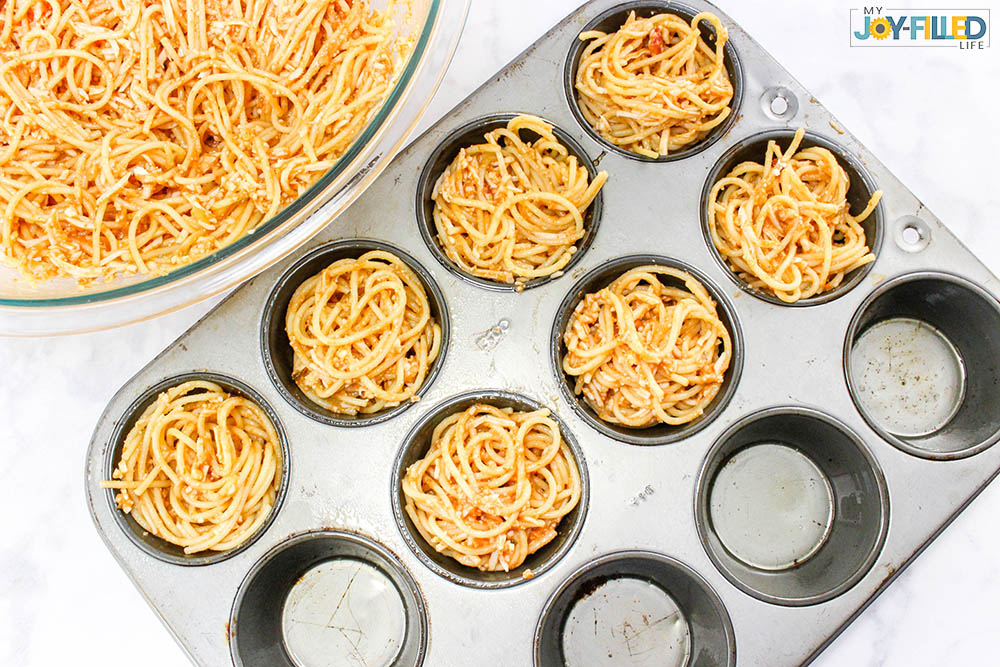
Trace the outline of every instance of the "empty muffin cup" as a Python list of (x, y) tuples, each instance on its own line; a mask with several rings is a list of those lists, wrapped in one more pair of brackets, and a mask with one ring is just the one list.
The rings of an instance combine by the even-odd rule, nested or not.
[(175, 565), (194, 566), (207, 565), (223, 561), (243, 551), (256, 541), (270, 526), (282, 507), (288, 486), (290, 462), (288, 442), (281, 423), (274, 411), (258, 392), (243, 382), (232, 377), (212, 372), (205, 371), (180, 374), (163, 380), (145, 390), (127, 409), (114, 430), (105, 455), (105, 479), (109, 481), (121, 457), (128, 434), (147, 408), (156, 401), (160, 393), (189, 381), (200, 380), (216, 383), (229, 393), (243, 397), (257, 404), (272, 423), (278, 436), (282, 461), (281, 479), (274, 503), (267, 518), (255, 532), (239, 545), (224, 551), (209, 551), (187, 554), (182, 547), (169, 542), (148, 532), (129, 514), (124, 513), (114, 502), (118, 489), (107, 489), (106, 493), (112, 516), (129, 540), (144, 552), (158, 559)]
[(267, 374), (282, 397), (300, 413), (318, 422), (332, 426), (357, 427), (381, 423), (401, 413), (416, 401), (409, 400), (370, 414), (349, 415), (334, 412), (310, 399), (293, 379), (293, 352), (286, 329), (286, 314), (293, 295), (302, 283), (337, 261), (348, 258), (357, 258), (369, 251), (378, 250), (392, 253), (417, 275), (425, 291), (432, 315), (440, 327), (441, 341), (439, 354), (431, 364), (423, 382), (414, 395), (417, 400), (426, 393), (438, 375), (444, 362), (450, 340), (450, 319), (444, 296), (430, 273), (408, 253), (389, 244), (369, 239), (348, 239), (323, 244), (308, 251), (288, 268), (277, 280), (266, 301), (261, 322), (260, 340), (261, 352)]
[(434, 428), (445, 418), (461, 412), (478, 403), (525, 412), (538, 410), (547, 407), (529, 398), (509, 392), (491, 390), (465, 393), (453, 397), (436, 406), (422, 417), (407, 434), (394, 462), (390, 489), (393, 512), (397, 525), (404, 540), (420, 561), (437, 574), (455, 583), (481, 589), (495, 589), (513, 586), (536, 578), (548, 570), (566, 554), (581, 532), (589, 503), (589, 479), (582, 451), (564, 422), (553, 411), (549, 416), (558, 424), (562, 438), (571, 452), (580, 476), (580, 497), (576, 506), (558, 522), (555, 538), (527, 557), (521, 565), (508, 571), (485, 571), (460, 563), (453, 558), (435, 550), (422, 536), (405, 509), (406, 499), (401, 485), (408, 468), (428, 453)]
[[(660, 445), (679, 441), (701, 430), (722, 413), (735, 393), (743, 367), (744, 352), (742, 331), (731, 302), (707, 276), (691, 265), (679, 260), (657, 255), (632, 255), (605, 262), (585, 275), (571, 288), (558, 307), (550, 336), (550, 360), (563, 396), (579, 417), (601, 433), (619, 441), (637, 445)], [(604, 421), (582, 396), (574, 393), (575, 379), (563, 370), (563, 358), (567, 351), (563, 336), (576, 307), (587, 294), (594, 293), (606, 287), (628, 271), (644, 265), (661, 265), (689, 273), (703, 285), (716, 305), (718, 317), (729, 333), (732, 344), (732, 352), (729, 366), (724, 375), (723, 385), (699, 417), (683, 425), (659, 424), (636, 428)], [(660, 280), (673, 287), (684, 288), (683, 282), (661, 274)]]
[(416, 583), (400, 561), (386, 548), (367, 538), (347, 532), (317, 531), (296, 535), (275, 546), (252, 567), (240, 586), (232, 610), (230, 625), (230, 651), (234, 664), (240, 667), (312, 667), (332, 665), (393, 665), (399, 667), (415, 667), (422, 664), (427, 644), (428, 624), (423, 598)]
[[(570, 261), (559, 271), (551, 275), (534, 278), (518, 283), (504, 283), (473, 275), (459, 268), (447, 255), (441, 246), (434, 218), (434, 203), (432, 195), (438, 179), (463, 148), (483, 143), (485, 135), (494, 130), (506, 127), (509, 121), (522, 114), (513, 112), (506, 112), (488, 115), (471, 121), (456, 129), (434, 149), (423, 168), (418, 181), (415, 206), (419, 231), (429, 250), (444, 267), (461, 279), (480, 287), (497, 291), (517, 291), (543, 285), (570, 271), (580, 260), (593, 243), (602, 216), (603, 204), (603, 190), (598, 192), (595, 198), (583, 213), (584, 236), (574, 243), (576, 249)], [(598, 169), (578, 141), (561, 128), (547, 120), (552, 126), (552, 132), (558, 139), (587, 171), (591, 182), (598, 176)], [(533, 131), (522, 129), (519, 135), (523, 141), (533, 142), (539, 138)]]
[(732, 622), (722, 602), (706, 581), (690, 567), (665, 555), (644, 551), (624, 551), (601, 556), (578, 569), (551, 595), (544, 606), (536, 628), (534, 642), (534, 662), (535, 666), (596, 667), (731, 667), (736, 664), (736, 647)]
[[(670, 162), (690, 157), (708, 148), (729, 131), (739, 118), (744, 91), (744, 77), (739, 57), (731, 36), (724, 48), (724, 65), (733, 88), (733, 94), (728, 117), (699, 140), (671, 153), (654, 158), (629, 151), (606, 140), (587, 120), (581, 111), (575, 84), (580, 59), (588, 43), (576, 38), (569, 46), (569, 51), (563, 72), (563, 88), (571, 111), (582, 128), (604, 148), (630, 159), (646, 162)], [(641, 0), (619, 4), (602, 13), (586, 24), (577, 34), (593, 30), (609, 33), (616, 32), (623, 26), (631, 12), (635, 12), (637, 18), (648, 18), (661, 13), (674, 14), (689, 22), (700, 12), (696, 9), (674, 2), (663, 0)], [(704, 41), (711, 47), (715, 48), (716, 38), (714, 26), (704, 20), (698, 25)]]
[(770, 603), (791, 606), (802, 606), (826, 601), (848, 590), (871, 569), (884, 543), (888, 524), (888, 491), (879, 465), (861, 439), (840, 422), (816, 410), (802, 407), (775, 407), (757, 412), (731, 425), (710, 449), (699, 476), (696, 497), (696, 522), (701, 540), (711, 560), (734, 585), (751, 595)]
[[(756, 297), (773, 304), (785, 306), (810, 306), (828, 302), (845, 294), (859, 284), (869, 272), (874, 262), (859, 267), (848, 273), (837, 287), (791, 303), (782, 300), (770, 293), (750, 286), (720, 254), (713, 241), (710, 225), (712, 213), (712, 190), (716, 183), (730, 173), (735, 166), (747, 161), (762, 163), (766, 157), (769, 140), (777, 141), (781, 150), (787, 150), (796, 132), (795, 128), (781, 128), (754, 134), (739, 141), (727, 150), (717, 161), (709, 173), (701, 194), (701, 212), (703, 236), (711, 254), (737, 286)], [(805, 131), (799, 150), (817, 146), (829, 149), (849, 177), (850, 185), (846, 198), (851, 214), (860, 214), (867, 206), (872, 196), (878, 189), (873, 179), (855, 155), (834, 141), (811, 131)], [(879, 202), (872, 213), (861, 224), (869, 249), (877, 258), (881, 250), (884, 232), (883, 204)]]
[(992, 295), (968, 280), (946, 273), (920, 272), (900, 276), (880, 285), (860, 306), (848, 327), (843, 354), (844, 371), (851, 397), (865, 420), (881, 437), (907, 453), (930, 459), (955, 459), (979, 453), (1000, 439), (1000, 363), (1000, 305)]

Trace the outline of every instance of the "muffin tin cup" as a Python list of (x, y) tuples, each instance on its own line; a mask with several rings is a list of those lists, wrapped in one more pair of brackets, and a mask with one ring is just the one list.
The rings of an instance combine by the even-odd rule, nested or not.
[[(558, 307), (550, 335), (550, 362), (563, 396), (576, 414), (590, 426), (608, 437), (633, 445), (660, 445), (678, 442), (696, 433), (707, 426), (723, 412), (737, 390), (743, 367), (744, 354), (742, 330), (731, 302), (705, 274), (686, 262), (659, 255), (630, 255), (606, 262), (585, 275), (571, 288)], [(596, 292), (610, 284), (627, 271), (645, 265), (656, 265), (674, 268), (689, 273), (703, 285), (715, 302), (720, 320), (729, 332), (732, 345), (730, 365), (725, 374), (723, 385), (701, 415), (691, 422), (679, 426), (660, 424), (642, 428), (627, 427), (602, 420), (582, 396), (574, 393), (574, 379), (563, 371), (562, 362), (566, 352), (563, 335), (577, 305), (588, 294)], [(670, 280), (678, 286), (683, 286), (681, 282)]]
[[(542, 609), (534, 634), (534, 666), (541, 667), (584, 664), (567, 659), (566, 647), (579, 648), (579, 639), (566, 635), (574, 630), (570, 625), (576, 606), (590, 598), (601, 597), (593, 603), (594, 610), (604, 605), (608, 617), (593, 619), (593, 638), (586, 636), (588, 657), (603, 664), (640, 664), (629, 662), (634, 653), (646, 652), (661, 656), (660, 661), (640, 663), (736, 667), (736, 645), (733, 625), (722, 601), (704, 578), (689, 566), (671, 557), (648, 551), (623, 551), (600, 556), (577, 569), (551, 594)], [(646, 601), (649, 606), (642, 605), (634, 591), (618, 598), (610, 591), (602, 592), (602, 588), (625, 580), (655, 587), (666, 599)], [(641, 634), (654, 634), (657, 626), (676, 623), (685, 625), (681, 633), (665, 632), (640, 647), (630, 645)], [(655, 602), (675, 609), (663, 616), (665, 610), (653, 609)], [(590, 618), (579, 621), (587, 626), (585, 635), (589, 635)], [(605, 629), (601, 623), (612, 624)], [(606, 652), (608, 660), (602, 661)]]
[[(853, 401), (864, 419), (881, 437), (908, 454), (935, 460), (949, 460), (974, 456), (1000, 440), (1000, 304), (995, 297), (970, 281), (948, 273), (925, 271), (899, 276), (881, 285), (865, 299), (850, 322), (845, 339), (843, 355), (844, 375)], [(880, 336), (873, 347), (858, 344), (879, 325), (896, 320), (904, 326), (895, 336)], [(936, 407), (944, 415), (937, 424), (927, 424), (928, 415), (933, 419)], [(879, 400), (880, 395), (892, 397), (892, 401)]]
[(432, 315), (439, 325), (441, 332), (441, 343), (438, 356), (431, 364), (423, 383), (414, 394), (417, 400), (429, 390), (444, 364), (450, 342), (451, 327), (449, 314), (444, 295), (433, 278), (422, 265), (408, 253), (390, 244), (370, 239), (349, 239), (322, 244), (308, 251), (290, 266), (275, 283), (265, 304), (260, 327), (260, 350), (270, 380), (284, 399), (303, 415), (327, 425), (345, 427), (360, 427), (373, 425), (395, 417), (411, 407), (415, 401), (409, 400), (375, 413), (353, 416), (336, 413), (312, 401), (292, 379), (293, 351), (286, 332), (285, 319), (289, 303), (294, 293), (304, 281), (322, 271), (334, 262), (347, 258), (357, 258), (369, 251), (380, 250), (394, 254), (417, 275), (423, 286), (429, 302)]
[[(830, 290), (791, 303), (783, 301), (772, 294), (752, 287), (736, 273), (715, 247), (710, 229), (713, 202), (711, 196), (714, 185), (740, 163), (748, 161), (762, 163), (765, 158), (768, 142), (775, 139), (782, 150), (787, 150), (796, 132), (796, 128), (776, 128), (748, 136), (737, 141), (717, 160), (704, 184), (701, 196), (701, 220), (705, 242), (714, 258), (734, 283), (749, 294), (775, 305), (799, 307), (818, 305), (832, 301), (860, 285), (880, 256), (886, 223), (881, 200), (872, 213), (861, 223), (870, 251), (876, 256), (876, 261), (855, 269), (847, 274), (841, 284)], [(852, 214), (861, 213), (879, 187), (858, 158), (842, 145), (814, 131), (806, 130), (799, 149), (817, 146), (830, 150), (848, 175), (850, 186), (846, 197)]]
[(104, 489), (111, 513), (122, 532), (136, 546), (148, 555), (168, 563), (185, 566), (200, 566), (218, 563), (234, 556), (248, 548), (267, 531), (282, 507), (289, 482), (291, 457), (285, 432), (277, 415), (264, 398), (247, 384), (228, 375), (206, 371), (183, 373), (166, 378), (146, 389), (132, 402), (118, 421), (111, 435), (104, 460), (103, 479), (110, 480), (121, 456), (127, 435), (149, 405), (155, 402), (160, 393), (189, 381), (198, 380), (214, 382), (230, 393), (244, 397), (256, 403), (271, 421), (279, 438), (282, 470), (279, 487), (269, 515), (259, 528), (240, 545), (224, 551), (208, 551), (191, 554), (185, 554), (184, 549), (148, 532), (140, 526), (132, 516), (119, 510), (115, 502), (116, 489)]
[[(254, 633), (241, 630), (237, 596), (255, 564), (288, 541), (316, 531), (346, 531), (369, 539), (396, 555), (420, 591), (426, 607), (425, 665), (450, 665), (502, 654), (505, 664), (527, 665), (535, 661), (535, 631), (541, 617), (558, 624), (567, 613), (597, 610), (599, 632), (622, 617), (612, 602), (636, 593), (648, 611), (681, 610), (689, 593), (717, 618), (729, 617), (733, 628), (708, 641), (693, 612), (671, 627), (660, 624), (639, 636), (700, 667), (731, 664), (734, 643), (741, 663), (792, 667), (812, 660), (1000, 472), (1000, 448), (987, 445), (996, 434), (965, 439), (940, 461), (909, 453), (871, 427), (855, 404), (843, 359), (887, 317), (919, 319), (930, 307), (977, 331), (991, 322), (1000, 282), (851, 134), (830, 135), (835, 119), (728, 17), (704, 0), (687, 0), (692, 8), (716, 12), (727, 27), (745, 73), (744, 101), (730, 129), (710, 149), (655, 166), (608, 150), (579, 123), (552, 77), (552, 63), (562, 66), (582, 27), (620, 5), (614, 0), (593, 0), (574, 12), (401, 153), (367, 192), (318, 236), (316, 245), (376, 237), (426, 269), (429, 297), (436, 282), (450, 312), (448, 355), (416, 404), (362, 428), (337, 428), (301, 413), (275, 385), (261, 348), (262, 314), (281, 277), (307, 253), (288, 259), (245, 284), (142, 369), (110, 400), (96, 427), (85, 462), (87, 508), (111, 553), (196, 664), (214, 666), (232, 663), (231, 641), (246, 649)], [(272, 409), (288, 443), (282, 499), (259, 538), (211, 567), (184, 567), (148, 553), (121, 525), (107, 490), (101, 489), (116, 430), (150, 386), (204, 367), (246, 384)], [(532, 111), (562, 129), (608, 172), (600, 231), (556, 284), (516, 294), (501, 285), (488, 290), (442, 266), (414, 227), (416, 194), (432, 153), (472, 122), (510, 109)], [(830, 136), (860, 162), (885, 194), (880, 208), (886, 237), (874, 266), (853, 289), (812, 308), (778, 308), (733, 286), (705, 240), (700, 212), (702, 188), (718, 157), (744, 138), (775, 129), (776, 123)], [(559, 524), (560, 542), (528, 564), (536, 577), (482, 577), (421, 548), (404, 518), (399, 484), (412, 436), (459, 396), (510, 395), (520, 405), (549, 407), (560, 421), (580, 469), (584, 493), (579, 507)], [(558, 347), (566, 316), (581, 294), (581, 279), (605, 272), (606, 284), (629, 268), (615, 263), (636, 256), (642, 264), (666, 255), (708, 287), (735, 340), (731, 376), (712, 409), (666, 447), (623, 447), (623, 436), (589, 421), (561, 375)], [(769, 454), (806, 478), (805, 498), (819, 524), (779, 550), (748, 550), (730, 524), (714, 526), (696, 511), (707, 453), (723, 440), (742, 445), (731, 429), (775, 411), (808, 420), (821, 451), (789, 436)], [(926, 316), (926, 338), (965, 367), (964, 405), (979, 406), (983, 415), (1000, 390), (972, 379), (996, 366), (941, 322)], [(333, 565), (296, 572), (304, 577), (288, 596), (270, 587), (290, 625), (314, 582), (329, 591), (344, 573)], [(582, 576), (590, 584), (547, 604), (582, 567), (623, 550), (641, 551), (631, 567), (615, 559), (609, 578)], [(841, 553), (834, 580), (798, 579), (831, 552)], [(848, 463), (865, 494), (841, 499), (851, 476), (831, 469), (830, 456)], [(846, 543), (841, 522), (853, 515), (859, 522), (857, 547)], [(562, 626), (538, 640), (544, 652), (562, 644)], [(788, 104), (779, 118), (765, 103), (773, 90)], [(882, 306), (899, 301), (924, 306), (909, 312)], [(314, 644), (290, 642), (303, 662)], [(716, 527), (728, 542), (702, 543)], [(981, 335), (981, 347), (993, 349), (996, 332)], [(940, 285), (909, 279), (924, 273), (938, 277)], [(717, 461), (723, 465), (748, 448), (741, 446)], [(734, 461), (758, 463), (760, 449)], [(964, 419), (958, 410), (945, 430)], [(759, 487), (743, 486), (747, 498)]]
[[(529, 279), (520, 283), (504, 283), (476, 276), (462, 270), (447, 256), (437, 239), (438, 234), (433, 215), (434, 204), (432, 194), (438, 179), (463, 148), (483, 143), (485, 134), (499, 128), (506, 127), (508, 122), (519, 115), (538, 115), (528, 111), (495, 113), (472, 120), (459, 127), (433, 149), (421, 172), (417, 185), (415, 207), (418, 229), (429, 251), (446, 269), (463, 280), (482, 288), (495, 291), (519, 291), (547, 284), (575, 267), (581, 260), (595, 239), (603, 212), (603, 191), (599, 191), (593, 201), (583, 213), (585, 236), (575, 243), (576, 250), (567, 265), (552, 275)], [(567, 131), (543, 117), (552, 127), (552, 132), (558, 139), (587, 171), (591, 182), (600, 172), (581, 144)], [(532, 132), (522, 129), (521, 140), (534, 141), (538, 137)]]
[[(724, 121), (709, 131), (703, 138), (669, 154), (653, 158), (629, 151), (609, 141), (600, 135), (586, 119), (580, 109), (575, 83), (579, 62), (587, 43), (577, 39), (571, 44), (563, 69), (563, 86), (566, 100), (574, 117), (582, 128), (602, 147), (628, 159), (649, 163), (667, 163), (685, 159), (704, 151), (732, 129), (740, 116), (745, 86), (743, 68), (731, 35), (724, 49), (724, 64), (733, 87), (733, 95), (730, 105), (730, 113)], [(619, 30), (632, 12), (639, 18), (647, 18), (662, 13), (676, 14), (689, 22), (700, 12), (688, 5), (666, 0), (641, 0), (620, 3), (598, 15), (584, 26), (578, 33), (597, 30), (607, 33)], [(711, 46), (715, 46), (715, 31), (712, 25), (703, 20), (699, 26), (703, 38)], [(707, 10), (717, 12), (713, 7)]]
[[(695, 508), (697, 528), (703, 545), (711, 560), (727, 579), (743, 591), (765, 602), (789, 606), (805, 606), (827, 601), (847, 591), (869, 571), (879, 555), (888, 531), (889, 511), (888, 490), (882, 470), (864, 442), (844, 424), (818, 410), (795, 406), (764, 409), (729, 426), (709, 451), (698, 478)], [(763, 567), (747, 558), (743, 549), (766, 553), (778, 550), (798, 527), (819, 518), (805, 512), (800, 515), (803, 492), (796, 487), (803, 482), (801, 468), (784, 480), (788, 468), (769, 460), (767, 483), (761, 484), (761, 470), (746, 471), (743, 478), (729, 478), (727, 483), (752, 486), (724, 504), (725, 511), (744, 511), (750, 517), (763, 513), (774, 516), (782, 512), (795, 514), (774, 519), (789, 524), (783, 535), (737, 534), (742, 549), (737, 553), (721, 538), (717, 523), (725, 517), (715, 516), (713, 491), (725, 469), (740, 453), (777, 445), (795, 451), (817, 468), (830, 494), (829, 523), (811, 550), (801, 553), (801, 560), (781, 567)]]
[(443, 419), (467, 409), (478, 402), (501, 408), (511, 408), (517, 411), (533, 411), (547, 407), (529, 398), (506, 391), (488, 390), (467, 393), (452, 397), (437, 405), (417, 422), (407, 435), (395, 459), (390, 486), (393, 514), (398, 528), (407, 545), (424, 565), (438, 575), (454, 583), (480, 589), (500, 589), (535, 580), (554, 566), (572, 547), (583, 528), (590, 498), (590, 481), (582, 450), (564, 421), (552, 410), (550, 416), (559, 426), (561, 435), (575, 460), (580, 475), (581, 493), (577, 506), (558, 523), (556, 538), (528, 557), (522, 564), (508, 572), (498, 571), (490, 572), (464, 565), (449, 556), (435, 551), (420, 534), (405, 509), (406, 499), (401, 488), (408, 467), (425, 456), (430, 447), (433, 430)]
[[(397, 667), (419, 667), (423, 662), (428, 640), (428, 621), (423, 597), (415, 581), (399, 560), (385, 547), (363, 536), (339, 531), (314, 531), (290, 537), (267, 552), (250, 570), (241, 584), (233, 605), (230, 623), (230, 649), (233, 664), (239, 667), (290, 667), (301, 664), (296, 651), (337, 657), (335, 650), (349, 647), (350, 655), (366, 664), (364, 650), (391, 656), (391, 664)], [(361, 566), (346, 581), (327, 578), (302, 595), (313, 595), (302, 604), (313, 608), (299, 612), (322, 618), (332, 609), (336, 620), (326, 621), (328, 626), (304, 636), (293, 637), (286, 622), (291, 595), (313, 569), (335, 561), (347, 561)], [(369, 606), (377, 605), (378, 584), (385, 584), (385, 598), (396, 592), (401, 608), (402, 637), (392, 636), (387, 627), (379, 627), (381, 621), (389, 627), (396, 618), (357, 618), (358, 611), (341, 607), (352, 603), (350, 596), (353, 590), (365, 586), (359, 581), (362, 568), (372, 568), (375, 579), (357, 595)], [(399, 646), (370, 646), (374, 642), (395, 643)], [(349, 625), (336, 625), (342, 616)], [(376, 635), (379, 630), (387, 631), (381, 636)]]

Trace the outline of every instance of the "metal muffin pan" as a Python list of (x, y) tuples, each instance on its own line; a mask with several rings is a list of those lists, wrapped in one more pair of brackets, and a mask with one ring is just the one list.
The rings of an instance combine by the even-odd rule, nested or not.
[[(328, 654), (331, 633), (335, 642), (349, 648), (366, 665), (373, 659), (384, 659), (402, 667), (416, 667), (422, 663), (427, 642), (427, 618), (422, 596), (414, 580), (392, 553), (372, 540), (351, 533), (332, 531), (312, 531), (295, 536), (277, 545), (254, 566), (241, 585), (233, 607), (230, 648), (234, 665), (279, 667), (308, 664), (309, 659)], [(358, 600), (345, 598), (344, 576), (354, 584), (346, 587)], [(345, 567), (333, 571), (322, 569), (331, 562)], [(288, 601), (293, 594), (295, 604), (292, 610)]]
[[(596, 0), (575, 11), (399, 155), (376, 183), (312, 243), (313, 249), (334, 240), (377, 239), (408, 253), (438, 285), (451, 320), (449, 346), (419, 402), (383, 421), (359, 428), (318, 422), (287, 403), (268, 373), (260, 345), (265, 304), (281, 278), (311, 247), (250, 281), (166, 349), (121, 389), (98, 422), (87, 457), (86, 492), (96, 527), (121, 565), (195, 663), (214, 666), (231, 662), (232, 634), (242, 620), (237, 598), (241, 585), (261, 558), (309, 531), (332, 530), (370, 538), (414, 579), (427, 613), (425, 664), (452, 666), (483, 655), (505, 665), (553, 664), (562, 659), (560, 618), (614, 575), (629, 589), (628, 576), (649, 583), (650, 604), (684, 611), (690, 664), (780, 665), (805, 663), (825, 647), (996, 474), (1000, 466), (996, 435), (997, 295), (1000, 283), (896, 178), (848, 133), (838, 134), (831, 115), (733, 21), (706, 2), (688, 0), (692, 9), (711, 9), (726, 23), (743, 72), (742, 101), (731, 127), (712, 144), (684, 159), (652, 163), (607, 150), (574, 116), (565, 92), (554, 87), (583, 27), (620, 3)], [(547, 569), (515, 586), (492, 589), (462, 585), (436, 572), (412, 549), (393, 512), (393, 472), (409, 432), (446, 402), (467, 392), (507, 392), (553, 409), (577, 444), (590, 482), (578, 536)], [(107, 476), (117, 428), (138, 396), (166, 378), (202, 370), (226, 375), (254, 389), (273, 411), (290, 444), (285, 499), (264, 534), (228, 559), (201, 567), (182, 567), (148, 555), (122, 528), (100, 480)], [(658, 446), (632, 446), (593, 427), (567, 395), (552, 360), (553, 322), (582, 277), (624, 257), (644, 254), (663, 256), (695, 268), (709, 287), (721, 291), (720, 308), (731, 320), (734, 340), (741, 336), (743, 366), (726, 405), (683, 439)], [(415, 204), (420, 177), (433, 153), (472, 120), (512, 111), (535, 113), (573, 137), (597, 166), (608, 171), (599, 230), (567, 274), (520, 293), (484, 289), (444, 268), (421, 236)], [(839, 297), (807, 307), (787, 307), (756, 298), (737, 286), (704, 238), (701, 199), (707, 177), (723, 155), (750, 136), (800, 126), (838, 145), (884, 192), (880, 221), (885, 241), (869, 271)], [(882, 547), (845, 547), (844, 553), (865, 555), (841, 585), (787, 591), (745, 576), (710, 542), (711, 520), (700, 518), (699, 485), (713, 484), (702, 471), (728, 461), (727, 446), (762, 444), (739, 439), (744, 424), (775, 414), (809, 415), (830, 426), (838, 445), (793, 440), (797, 429), (787, 426), (783, 451), (820, 470), (838, 504), (811, 558), (847, 543), (837, 537), (839, 518), (863, 522)], [(957, 355), (942, 356), (942, 374), (964, 367), (965, 388), (954, 418), (934, 436), (898, 438), (859, 411), (848, 386), (858, 383), (846, 361), (866, 334), (886, 318), (920, 319), (948, 338)], [(701, 611), (686, 611), (692, 585), (715, 612), (724, 636), (699, 658)], [(868, 465), (867, 504), (842, 479), (859, 461)], [(607, 571), (599, 565), (623, 550), (643, 553)], [(761, 579), (792, 579), (810, 562)], [(607, 652), (620, 656), (627, 633), (617, 633)], [(788, 106), (779, 113), (770, 104), (779, 96)], [(878, 344), (869, 359), (878, 378)]]

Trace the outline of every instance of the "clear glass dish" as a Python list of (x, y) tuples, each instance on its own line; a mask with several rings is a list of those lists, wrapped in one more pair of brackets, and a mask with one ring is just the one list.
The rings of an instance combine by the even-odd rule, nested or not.
[(416, 44), (403, 72), (384, 103), (347, 152), (328, 172), (291, 204), (244, 237), (230, 245), (167, 274), (156, 276), (131, 276), (82, 288), (73, 279), (56, 279), (35, 284), (23, 278), (16, 269), (0, 266), (0, 335), (29, 336), (64, 334), (109, 328), (149, 318), (187, 306), (245, 281), (283, 258), (321, 230), (361, 194), (405, 143), (441, 82), (461, 35), (470, 0), (412, 0), (408, 30)]

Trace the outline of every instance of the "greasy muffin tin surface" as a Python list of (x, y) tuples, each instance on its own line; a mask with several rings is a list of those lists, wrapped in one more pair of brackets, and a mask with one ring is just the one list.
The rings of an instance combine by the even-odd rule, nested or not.
[[(106, 544), (194, 662), (212, 666), (230, 663), (231, 616), (241, 583), (264, 555), (298, 533), (324, 529), (357, 533), (386, 547), (415, 580), (427, 614), (425, 665), (450, 665), (491, 658), (504, 665), (531, 665), (534, 656), (551, 655), (552, 638), (535, 640), (543, 609), (565, 604), (549, 600), (580, 567), (616, 552), (639, 550), (683, 573), (688, 567), (719, 601), (733, 629), (724, 633), (740, 665), (794, 665), (808, 660), (824, 647), (1000, 469), (1000, 447), (979, 446), (935, 458), (913, 454), (912, 444), (886, 441), (862, 416), (851, 397), (845, 375), (845, 338), (861, 304), (881, 285), (911, 271), (945, 272), (979, 285), (988, 303), (983, 321), (994, 315), (998, 281), (850, 134), (838, 134), (831, 115), (729, 18), (703, 1), (690, 0), (684, 4), (716, 12), (728, 28), (743, 74), (742, 104), (730, 129), (710, 146), (684, 159), (651, 163), (607, 151), (575, 118), (560, 83), (565, 62), (582, 27), (618, 3), (613, 0), (595, 0), (569, 16), (398, 156), (376, 183), (327, 229), (288, 260), (248, 282), (145, 367), (111, 400), (95, 431), (87, 459), (86, 487), (91, 513)], [(579, 444), (589, 476), (589, 499), (579, 534), (559, 560), (533, 578), (516, 586), (492, 590), (459, 585), (432, 571), (409, 547), (393, 515), (393, 464), (407, 436), (423, 417), (460, 393), (494, 390), (520, 395), (553, 409)], [(698, 534), (698, 482), (709, 452), (740, 421), (773, 406), (786, 411), (816, 411), (863, 442), (885, 481), (884, 544), (874, 552), (873, 564), (835, 597), (801, 607), (763, 600), (736, 586), (716, 565)], [(552, 364), (550, 332), (560, 304), (583, 276), (615, 259), (640, 253), (664, 256), (692, 265), (729, 299), (742, 336), (743, 368), (727, 404), (697, 431), (669, 445), (635, 447), (594, 429), (568, 402)], [(122, 531), (107, 491), (100, 489), (118, 424), (141, 393), (167, 378), (200, 370), (226, 375), (257, 391), (275, 413), (289, 443), (287, 490), (270, 526), (251, 544), (222, 562), (185, 568), (149, 556)], [(333, 240), (370, 238), (401, 248), (423, 266), (440, 288), (450, 316), (450, 344), (442, 353), (440, 371), (414, 405), (377, 424), (354, 428), (320, 423), (291, 406), (270, 380), (260, 349), (263, 308), (281, 275), (311, 249)], [(599, 168), (609, 171), (599, 227), (591, 245), (567, 274), (521, 293), (484, 290), (443, 267), (422, 239), (414, 205), (419, 179), (430, 154), (458, 128), (475, 119), (511, 110), (539, 114), (576, 139)], [(704, 239), (700, 203), (706, 178), (725, 151), (759, 132), (800, 126), (833, 142), (854, 156), (885, 195), (880, 206), (884, 240), (877, 261), (854, 288), (823, 304), (792, 308), (758, 299), (737, 286)], [(897, 298), (899, 316), (915, 316), (941, 298)], [(996, 405), (997, 386), (975, 385), (976, 405)], [(776, 117), (769, 104), (777, 94), (787, 100), (787, 111)], [(985, 414), (962, 429), (981, 437)], [(908, 245), (903, 228), (917, 229), (919, 241)]]

